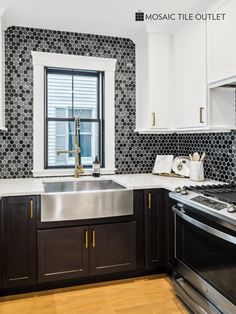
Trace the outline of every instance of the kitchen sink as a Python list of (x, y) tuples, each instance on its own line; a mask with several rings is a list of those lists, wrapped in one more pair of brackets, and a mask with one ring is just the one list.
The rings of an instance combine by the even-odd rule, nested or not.
[(93, 181), (72, 181), (52, 182), (46, 182), (43, 184), (45, 193), (70, 192), (82, 191), (99, 190), (111, 190), (124, 189), (126, 188), (112, 180), (95, 180)]
[(85, 219), (93, 219), (113, 217), (128, 216), (134, 214), (133, 207), (133, 191), (119, 184), (112, 180), (86, 180), (84, 181), (70, 181), (44, 182), (44, 194), (41, 195), (41, 222), (50, 222), (69, 221)]

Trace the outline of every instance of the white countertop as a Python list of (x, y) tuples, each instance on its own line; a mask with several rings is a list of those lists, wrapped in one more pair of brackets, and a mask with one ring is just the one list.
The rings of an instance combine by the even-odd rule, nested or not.
[(189, 179), (185, 178), (179, 178), (162, 176), (150, 174), (130, 174), (126, 175), (117, 175), (113, 176), (115, 181), (127, 187), (134, 189), (144, 189), (161, 188), (166, 189), (170, 191), (174, 191), (176, 187), (180, 187), (194, 185), (204, 185), (220, 183), (220, 182), (210, 180), (206, 180), (203, 182), (194, 182)]
[(77, 180), (82, 181), (87, 180), (91, 180), (112, 179), (118, 183), (128, 188), (133, 189), (145, 189), (162, 188), (167, 190), (172, 191), (177, 187), (181, 187), (185, 186), (196, 185), (218, 184), (221, 182), (209, 180), (205, 180), (204, 182), (194, 182), (189, 179), (169, 177), (155, 175), (149, 174), (125, 174), (123, 175), (104, 175), (99, 178), (95, 178), (91, 176), (83, 176), (78, 179), (72, 177), (48, 178), (39, 178), (17, 179), (0, 179), (0, 197), (8, 196), (27, 195), (39, 195), (44, 193), (43, 185), (42, 182), (49, 181), (70, 181)]

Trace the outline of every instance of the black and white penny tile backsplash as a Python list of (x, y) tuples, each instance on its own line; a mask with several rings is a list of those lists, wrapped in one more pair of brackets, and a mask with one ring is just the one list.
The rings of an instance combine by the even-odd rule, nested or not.
[(32, 176), (33, 158), (33, 73), (31, 51), (38, 51), (112, 58), (117, 58), (115, 77), (115, 159), (117, 173), (146, 173), (152, 170), (156, 154), (187, 155), (197, 150), (201, 152), (206, 151), (208, 156), (205, 166), (205, 175), (209, 178), (226, 181), (236, 181), (236, 132), (215, 134), (153, 135), (141, 135), (134, 133), (135, 125), (135, 46), (130, 39), (86, 34), (18, 27), (9, 27), (5, 33), (5, 50), (6, 66), (5, 71), (6, 105), (6, 122), (7, 132), (0, 132), (0, 178), (23, 178)]

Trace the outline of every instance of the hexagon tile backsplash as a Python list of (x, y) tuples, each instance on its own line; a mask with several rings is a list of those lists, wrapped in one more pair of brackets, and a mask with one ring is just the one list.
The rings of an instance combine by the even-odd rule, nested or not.
[(208, 156), (205, 166), (205, 175), (209, 178), (226, 181), (236, 181), (235, 171), (236, 163), (235, 155), (236, 151), (235, 132), (214, 134), (201, 134), (141, 135), (134, 133), (135, 125), (135, 46), (130, 39), (94, 35), (18, 27), (9, 27), (5, 33), (6, 57), (5, 83), (6, 93), (6, 126), (9, 131), (0, 133), (0, 178), (9, 178), (28, 177), (32, 176), (33, 153), (32, 149), (33, 125), (32, 119), (33, 97), (33, 73), (31, 55), (31, 51), (37, 51), (116, 58), (117, 62), (115, 77), (115, 130), (116, 134), (115, 141), (115, 158), (117, 173), (145, 173), (151, 171), (157, 154), (187, 155), (197, 150), (201, 152), (206, 151)]

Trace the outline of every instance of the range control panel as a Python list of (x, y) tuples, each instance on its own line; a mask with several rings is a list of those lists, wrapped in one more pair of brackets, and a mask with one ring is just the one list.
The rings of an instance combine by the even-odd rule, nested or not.
[(219, 211), (224, 209), (227, 208), (227, 205), (222, 203), (208, 198), (200, 195), (198, 196), (193, 198), (190, 200), (194, 201), (203, 205)]

